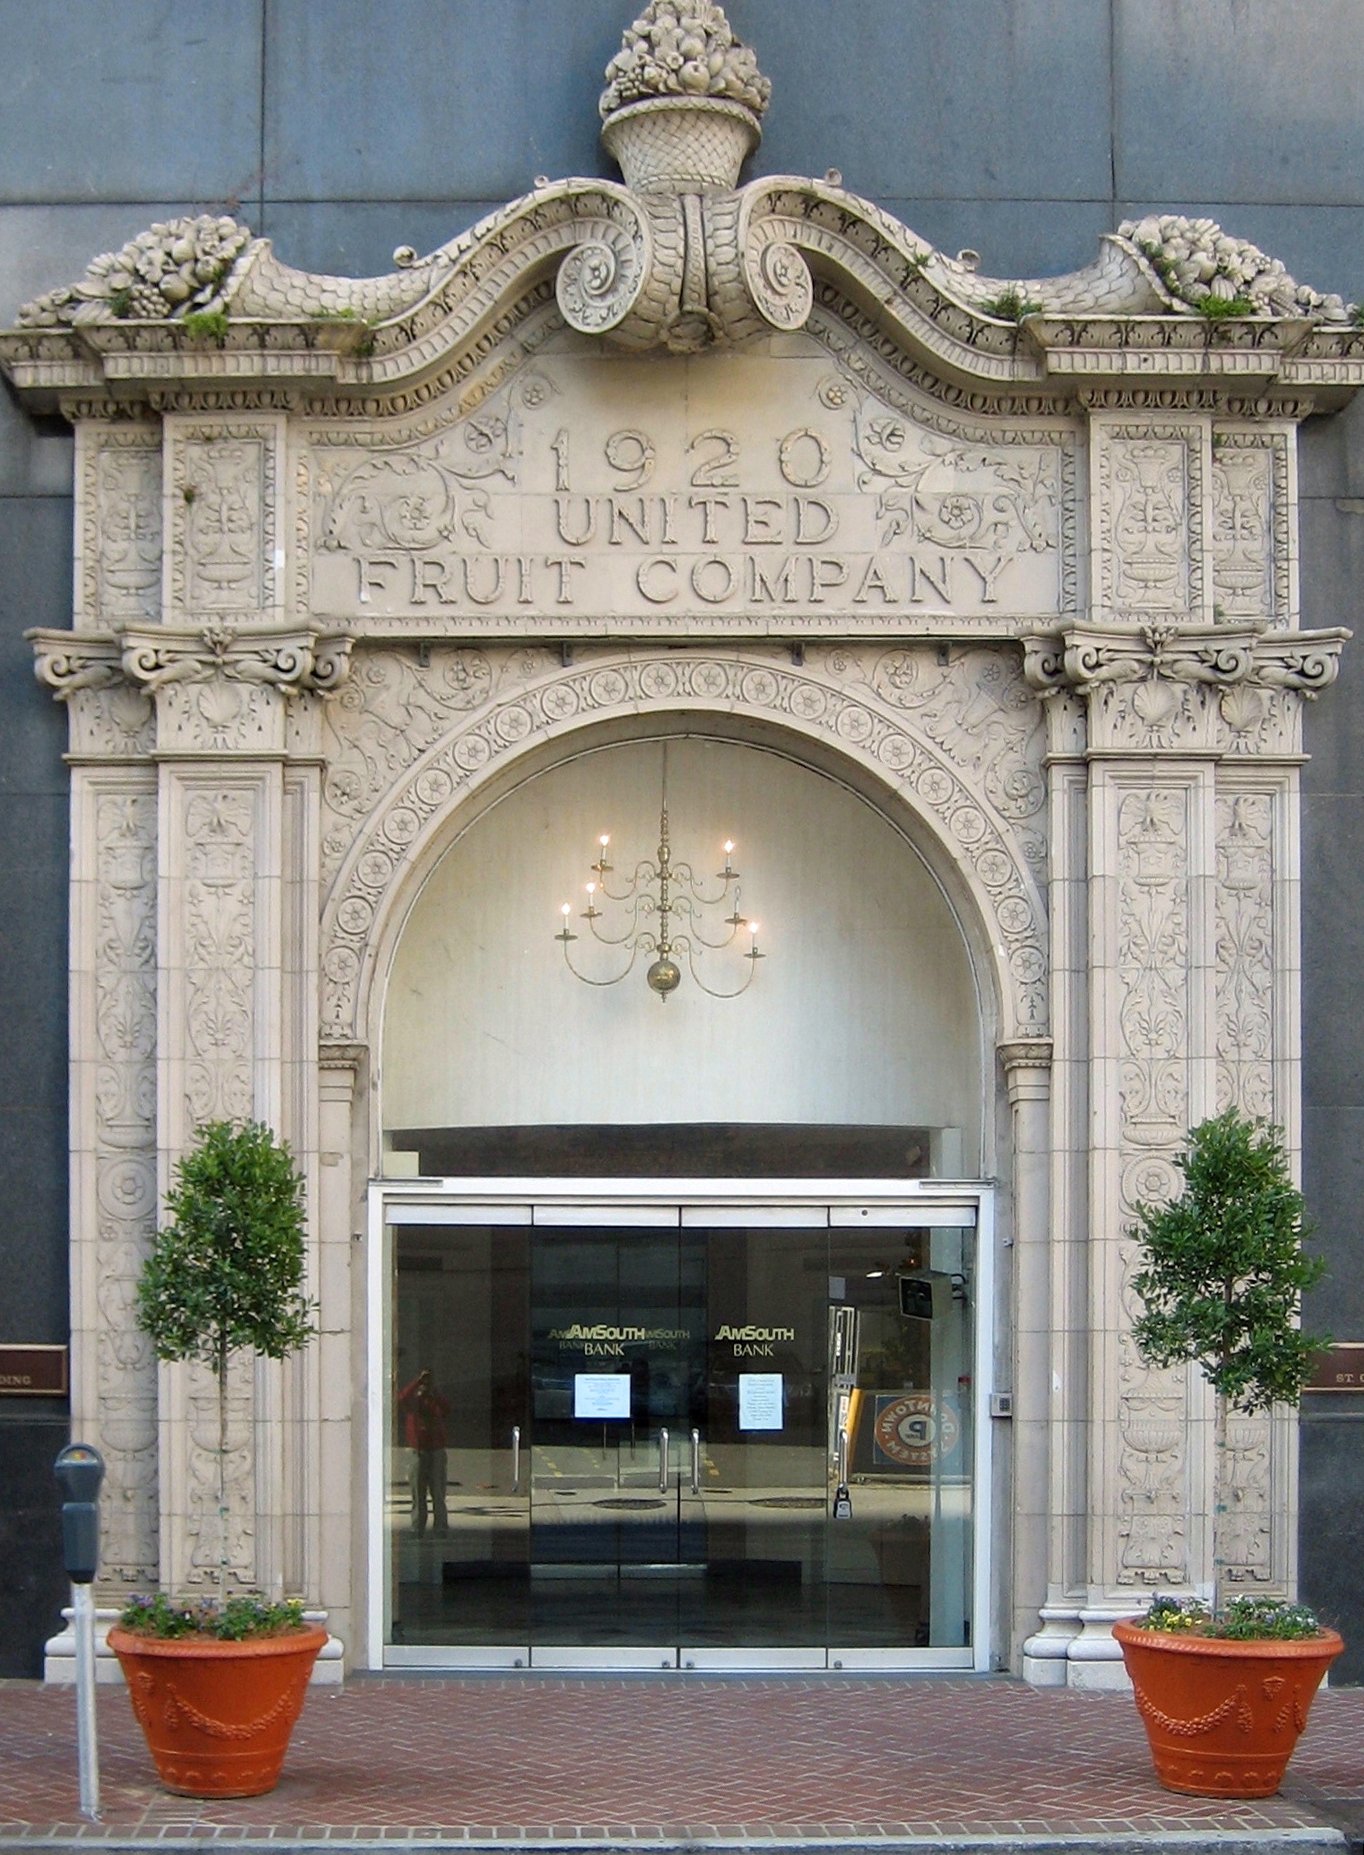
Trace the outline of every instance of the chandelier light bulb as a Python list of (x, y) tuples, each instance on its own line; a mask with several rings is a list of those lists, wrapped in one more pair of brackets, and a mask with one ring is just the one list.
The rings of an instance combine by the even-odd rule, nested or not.
[(571, 912), (571, 903), (565, 902), (561, 907), (560, 912), (566, 921)]
[(727, 839), (724, 843), (723, 848), (726, 855), (728, 856), (732, 854), (735, 848), (735, 842)]
[(610, 838), (610, 834), (601, 834), (598, 840), (599, 844), (603, 851), (609, 846)]

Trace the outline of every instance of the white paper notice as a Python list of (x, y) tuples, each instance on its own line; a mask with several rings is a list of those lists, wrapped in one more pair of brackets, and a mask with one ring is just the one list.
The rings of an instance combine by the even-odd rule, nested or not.
[(596, 1374), (574, 1374), (574, 1416), (578, 1419), (628, 1419), (630, 1415), (630, 1376), (624, 1373)]
[(779, 1431), (783, 1428), (783, 1381), (781, 1373), (742, 1373), (738, 1375), (739, 1397), (739, 1427), (741, 1431), (756, 1430)]

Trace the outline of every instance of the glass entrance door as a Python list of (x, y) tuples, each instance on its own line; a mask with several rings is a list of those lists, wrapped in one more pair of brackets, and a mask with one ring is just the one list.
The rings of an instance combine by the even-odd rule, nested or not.
[(840, 1225), (830, 1206), (792, 1207), (781, 1222), (743, 1212), (669, 1207), (656, 1223), (580, 1223), (487, 1225), (423, 1222), (415, 1205), (391, 1226), (389, 1441), (383, 1523), (390, 1660), (555, 1666), (809, 1666), (936, 1655), (939, 1665), (970, 1665), (974, 1593), (974, 1309), (978, 1291), (973, 1220), (960, 1210), (899, 1214), (889, 1226)]
[(529, 1280), (531, 1348), (531, 1461), (529, 1537), (532, 1641), (544, 1651), (630, 1652), (628, 1659), (656, 1666), (673, 1663), (679, 1636), (680, 1592), (705, 1576), (704, 1542), (681, 1502), (705, 1389), (705, 1260), (703, 1247), (675, 1231), (625, 1227), (537, 1233), (532, 1239)]

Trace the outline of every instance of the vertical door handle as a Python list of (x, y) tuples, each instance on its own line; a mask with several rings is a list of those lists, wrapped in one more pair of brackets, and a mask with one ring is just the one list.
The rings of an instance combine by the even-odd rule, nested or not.
[(661, 1428), (659, 1434), (659, 1493), (666, 1493), (668, 1489), (668, 1465), (669, 1431), (665, 1428)]
[(693, 1495), (699, 1495), (700, 1489), (700, 1431), (694, 1427), (691, 1431), (691, 1491)]
[(846, 1486), (848, 1478), (848, 1446), (849, 1440), (847, 1428), (840, 1428), (838, 1435), (838, 1481), (840, 1486)]
[(513, 1475), (512, 1492), (519, 1492), (519, 1482), (521, 1430), (519, 1425), (514, 1425), (511, 1432), (512, 1440), (512, 1463)]

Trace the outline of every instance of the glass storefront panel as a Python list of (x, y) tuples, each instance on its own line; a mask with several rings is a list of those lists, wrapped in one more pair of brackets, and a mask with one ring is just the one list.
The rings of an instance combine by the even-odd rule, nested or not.
[(561, 1650), (658, 1650), (663, 1661), (711, 1652), (968, 1651), (972, 1640), (975, 1229), (903, 1223), (864, 1231), (761, 1222), (720, 1227), (570, 1227), (396, 1223), (391, 1227), (390, 1382), (383, 1523), (388, 1576), (387, 1641), (395, 1651), (509, 1645), (526, 1661)]

